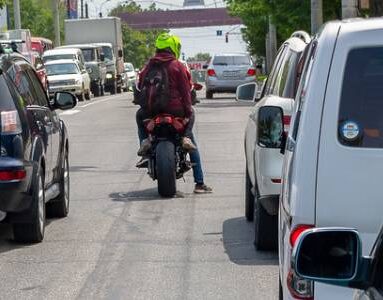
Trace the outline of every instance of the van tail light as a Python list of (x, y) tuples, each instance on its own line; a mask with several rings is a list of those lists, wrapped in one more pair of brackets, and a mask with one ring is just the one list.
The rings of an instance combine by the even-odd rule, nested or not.
[(216, 73), (214, 69), (208, 69), (207, 72), (208, 76), (212, 76), (210, 77), (215, 76), (216, 76)]
[(18, 113), (18, 112), (14, 110), (12, 111), (2, 111), (0, 115), (1, 121), (1, 134), (16, 134), (21, 132), (21, 124)]
[(290, 129), (291, 115), (284, 115), (283, 120), (284, 127), (284, 131), (287, 133), (289, 130)]
[(313, 300), (313, 281), (309, 280), (303, 279), (297, 276), (294, 271), (290, 270), (287, 276), (287, 286), (289, 291), (291, 295), (294, 299), (307, 300)]
[(273, 178), (271, 179), (272, 183), (280, 183), (283, 181), (279, 178)]
[(247, 75), (250, 76), (255, 76), (256, 74), (256, 70), (251, 68), (251, 69), (248, 70)]
[(24, 170), (10, 170), (8, 171), (0, 171), (0, 181), (10, 181), (21, 180), (25, 178), (26, 176), (26, 171)]
[(303, 224), (299, 224), (301, 225), (298, 225), (291, 231), (290, 236), (290, 244), (292, 248), (293, 248), (296, 242), (299, 237), (305, 230), (310, 229), (314, 227), (313, 225)]

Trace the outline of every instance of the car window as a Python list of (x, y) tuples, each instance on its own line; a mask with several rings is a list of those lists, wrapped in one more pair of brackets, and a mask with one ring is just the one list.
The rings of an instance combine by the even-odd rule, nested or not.
[(102, 46), (102, 51), (105, 57), (105, 59), (109, 60), (113, 60), (113, 52), (111, 47), (107, 46)]
[(383, 91), (383, 47), (367, 47), (365, 48), (354, 49), (349, 52), (344, 73), (340, 104), (338, 124), (338, 139), (343, 145), (352, 147), (375, 148), (383, 148), (383, 103), (382, 99)]
[(90, 48), (86, 49), (82, 49), (83, 55), (86, 62), (94, 61), (95, 59), (95, 54), (94, 49)]
[(57, 64), (50, 64), (46, 65), (46, 71), (48, 76), (60, 75), (71, 74), (77, 74), (81, 72), (75, 63), (59, 63)]
[(32, 90), (32, 84), (30, 81), (28, 76), (25, 71), (25, 68), (22, 67), (22, 64), (16, 63), (13, 65), (7, 71), (7, 73), (15, 85), (18, 91), (23, 99), (27, 105), (38, 105), (35, 101), (35, 99)]
[(299, 54), (291, 49), (288, 49), (286, 54), (278, 70), (276, 79), (275, 84), (273, 87), (272, 94), (287, 98), (294, 98), (294, 87), (297, 62), (299, 58)]
[(43, 88), (39, 79), (36, 74), (32, 69), (28, 69), (27, 72), (32, 83), (35, 96), (36, 96), (36, 100), (40, 106), (44, 106), (49, 107), (48, 102), (46, 94)]
[[(7, 83), (4, 77), (5, 76), (0, 76), (0, 111), (8, 111), (15, 110), (15, 104), (11, 95), (9, 91)], [(24, 102), (22, 101), (19, 103), (23, 106), (24, 106)]]
[(264, 95), (263, 93), (262, 97), (265, 95), (269, 95), (271, 92), (272, 94), (273, 89), (276, 79), (281, 61), (283, 61), (283, 59), (286, 53), (287, 49), (286, 45), (283, 45), (280, 49), (273, 64), (272, 69), (269, 76), (268, 77), (264, 91)]
[(213, 60), (213, 65), (247, 65), (251, 64), (251, 60), (250, 60), (249, 56), (242, 55), (234, 56), (229, 56), (225, 55), (227, 56), (215, 56)]

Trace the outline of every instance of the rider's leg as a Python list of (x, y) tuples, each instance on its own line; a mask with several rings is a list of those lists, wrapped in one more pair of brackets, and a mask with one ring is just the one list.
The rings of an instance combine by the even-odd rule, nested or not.
[(138, 130), (138, 134), (140, 145), (144, 139), (148, 138), (148, 135), (145, 128), (144, 121), (147, 117), (145, 111), (141, 108), (137, 110), (136, 115), (136, 121)]

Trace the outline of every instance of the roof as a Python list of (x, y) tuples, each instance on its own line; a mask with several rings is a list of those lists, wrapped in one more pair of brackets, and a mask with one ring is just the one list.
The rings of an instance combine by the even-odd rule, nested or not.
[(79, 51), (81, 51), (81, 49), (77, 48), (56, 48), (54, 49), (48, 50), (43, 53), (43, 56), (47, 56), (57, 54), (75, 54)]
[(170, 28), (176, 28), (197, 27), (221, 25), (230, 25), (243, 24), (240, 18), (230, 16), (226, 8), (213, 8), (211, 9), (191, 9), (179, 10), (157, 11), (148, 11), (137, 13), (123, 13), (119, 14), (120, 20), (134, 29)]
[(100, 46), (101, 45), (97, 45), (93, 43), (86, 43), (82, 44), (78, 44), (68, 45), (58, 47), (58, 49), (73, 48), (77, 48), (81, 49), (86, 48), (99, 48)]
[(113, 47), (113, 45), (114, 44), (105, 42), (101, 42), (99, 43), (92, 43), (92, 44), (100, 46), (108, 46)]
[(72, 63), (78, 65), (77, 61), (70, 59), (60, 59), (58, 60), (54, 60), (46, 62), (45, 65), (50, 65), (61, 64), (65, 64)]

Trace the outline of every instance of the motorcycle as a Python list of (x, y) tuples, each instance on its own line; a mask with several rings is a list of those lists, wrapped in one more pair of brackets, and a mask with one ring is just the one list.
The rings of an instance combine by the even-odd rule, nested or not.
[(148, 162), (148, 174), (153, 180), (157, 180), (159, 194), (163, 197), (173, 197), (176, 193), (176, 180), (182, 178), (184, 173), (185, 173), (191, 169), (191, 163), (188, 159), (187, 153), (182, 146), (182, 139), (185, 126), (182, 118), (180, 118), (167, 114), (161, 114), (147, 121), (146, 127), (151, 143), (151, 149), (147, 152)]

